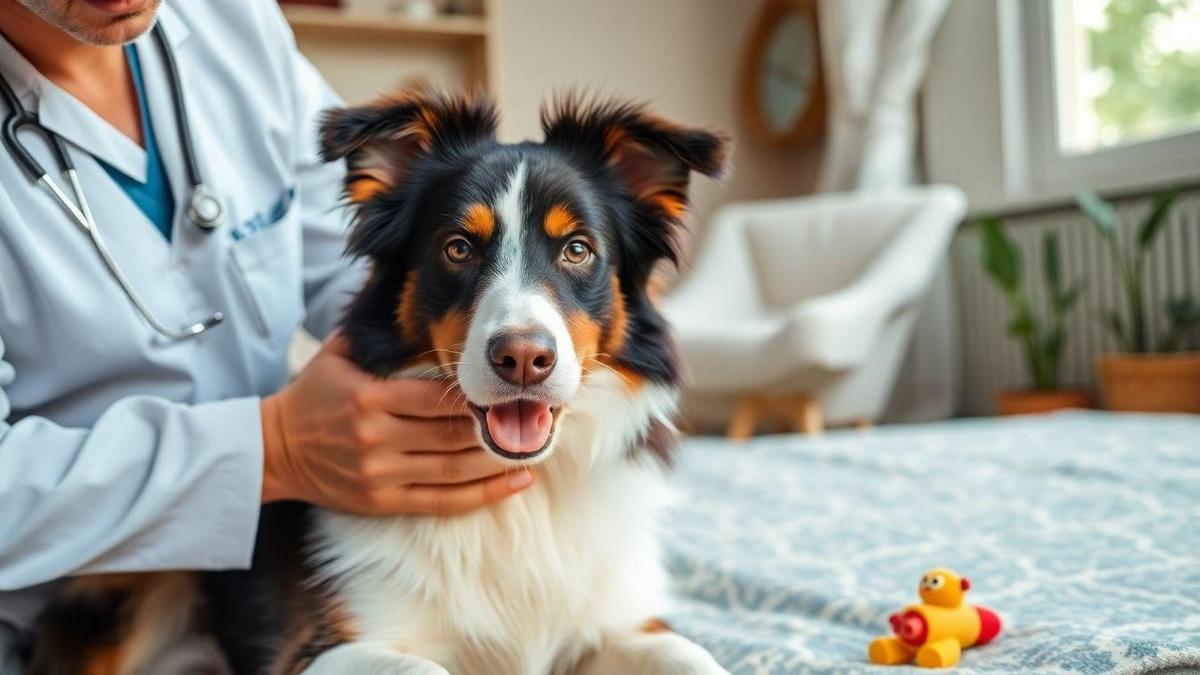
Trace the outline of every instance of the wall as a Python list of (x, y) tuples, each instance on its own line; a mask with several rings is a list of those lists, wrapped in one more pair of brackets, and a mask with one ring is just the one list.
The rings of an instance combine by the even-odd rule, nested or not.
[[(540, 137), (538, 110), (551, 93), (575, 87), (648, 101), (658, 113), (676, 121), (719, 128), (734, 137), (733, 173), (720, 183), (701, 178), (694, 181), (695, 220), (690, 229), (702, 233), (704, 220), (717, 205), (732, 200), (775, 197), (806, 192), (814, 182), (819, 160), (819, 147), (776, 149), (764, 147), (746, 136), (737, 119), (735, 94), (744, 41), (761, 2), (735, 0), (494, 0), (496, 42), (493, 86), (502, 110), (501, 138), (507, 142)], [(391, 37), (356, 37), (351, 41), (307, 30), (300, 35), (299, 46), (349, 100), (361, 100), (419, 73), (452, 88), (465, 81), (460, 60), (436, 44), (399, 43)]]
[(697, 178), (693, 194), (698, 221), (692, 226), (697, 233), (703, 231), (703, 218), (725, 201), (791, 195), (811, 190), (818, 165), (819, 148), (781, 150), (764, 147), (748, 137), (737, 120), (735, 91), (745, 41), (760, 2), (721, 0), (498, 0), (499, 66), (499, 96), (504, 118), (501, 134), (508, 140), (540, 137), (537, 124), (539, 105), (553, 92), (578, 86), (651, 102), (655, 110), (671, 120), (720, 128), (735, 137), (734, 171), (722, 184)]

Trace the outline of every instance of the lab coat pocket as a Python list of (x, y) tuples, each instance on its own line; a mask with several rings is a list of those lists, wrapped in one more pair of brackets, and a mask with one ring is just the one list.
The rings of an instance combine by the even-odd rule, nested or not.
[(285, 348), (303, 319), (304, 312), (302, 266), (302, 250), (299, 224), (294, 219), (296, 208), (271, 226), (231, 244), (232, 263), (260, 332), (274, 347)]

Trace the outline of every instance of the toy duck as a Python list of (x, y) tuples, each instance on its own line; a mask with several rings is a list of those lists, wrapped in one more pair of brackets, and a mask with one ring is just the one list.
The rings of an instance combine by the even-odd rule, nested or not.
[(888, 617), (895, 635), (876, 638), (870, 645), (868, 655), (871, 664), (892, 665), (913, 662), (922, 667), (952, 667), (959, 661), (962, 650), (972, 646), (986, 644), (998, 634), (1001, 626), (999, 618), (994, 612), (982, 607), (963, 604), (964, 593), (970, 589), (970, 582), (949, 569), (937, 568), (923, 574), (917, 591), (923, 603), (910, 605)]

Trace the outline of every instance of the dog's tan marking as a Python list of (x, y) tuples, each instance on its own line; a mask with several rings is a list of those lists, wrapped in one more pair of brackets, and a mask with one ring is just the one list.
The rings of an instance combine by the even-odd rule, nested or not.
[(567, 326), (576, 354), (584, 360), (584, 368), (587, 369), (587, 360), (599, 357), (600, 340), (602, 330), (600, 324), (585, 312), (580, 311), (572, 314), (567, 318)]
[(430, 334), (431, 344), (438, 362), (443, 368), (452, 371), (454, 364), (461, 360), (461, 352), (466, 341), (469, 324), (466, 316), (458, 310), (453, 310), (430, 325)]
[(291, 637), (280, 649), (280, 657), (271, 671), (276, 675), (300, 675), (321, 654), (341, 644), (354, 641), (359, 633), (341, 602), (334, 598), (323, 597), (315, 600), (318, 604), (305, 606), (301, 611), (305, 616), (297, 617), (296, 627)]
[(402, 286), (398, 303), (395, 313), (395, 323), (401, 334), (413, 348), (420, 348), (422, 344), (417, 298), (419, 275), (418, 270), (409, 270)]
[(80, 577), (70, 580), (60, 591), (61, 597), (73, 602), (94, 602), (106, 607), (116, 597), (118, 604), (113, 619), (119, 622), (114, 636), (88, 642), (53, 644), (40, 642), (35, 645), (34, 666), (39, 672), (74, 672), (83, 675), (116, 675), (146, 672), (150, 664), (172, 645), (193, 630), (199, 603), (196, 574), (187, 572), (105, 574)]
[(122, 671), (122, 665), (125, 661), (123, 643), (118, 645), (98, 647), (89, 651), (83, 659), (81, 675), (120, 675)]
[(463, 226), (468, 232), (484, 241), (490, 241), (494, 233), (495, 227), (495, 219), (492, 210), (482, 203), (473, 203), (467, 209), (463, 218)]
[[(616, 125), (609, 127), (605, 135), (605, 153), (612, 156), (629, 138), (628, 134), (624, 128)], [(614, 161), (610, 159), (610, 162)]]
[(600, 351), (602, 330), (601, 325), (584, 312), (576, 312), (567, 318), (567, 327), (577, 354), (582, 361), (581, 366), (585, 374), (592, 372), (597, 367), (615, 373), (629, 392), (635, 392), (642, 386), (643, 380), (642, 376), (621, 365), (610, 352)]
[(611, 312), (603, 345), (604, 352), (611, 354), (619, 353), (624, 345), (628, 328), (628, 317), (626, 308), (625, 297), (621, 290), (618, 275), (612, 274), (610, 281), (613, 296)]
[(543, 228), (547, 235), (555, 239), (563, 237), (575, 230), (580, 225), (565, 204), (555, 204), (548, 211), (544, 219)]
[(639, 631), (643, 633), (653, 634), (673, 632), (670, 626), (664, 621), (658, 618), (652, 618), (647, 620), (640, 626)]
[(391, 181), (387, 179), (382, 170), (374, 169), (358, 169), (349, 174), (346, 181), (346, 193), (351, 203), (360, 204), (369, 200), (391, 187)]
[(649, 196), (647, 200), (657, 206), (668, 218), (676, 221), (681, 220), (686, 211), (686, 203), (679, 195), (668, 192), (659, 192)]

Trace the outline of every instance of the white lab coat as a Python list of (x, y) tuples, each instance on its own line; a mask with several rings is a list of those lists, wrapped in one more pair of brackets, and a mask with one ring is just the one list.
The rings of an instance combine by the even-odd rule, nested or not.
[[(101, 231), (117, 260), (159, 319), (178, 327), (220, 309), (225, 322), (199, 337), (173, 342), (161, 338), (135, 311), (84, 234), (51, 197), (29, 181), (9, 154), (0, 150), (0, 671), (15, 635), (25, 631), (58, 577), (87, 573), (168, 569), (240, 568), (249, 564), (259, 511), (262, 459), (259, 397), (276, 391), (286, 381), (285, 349), (298, 326), (322, 337), (361, 278), (361, 268), (342, 258), (345, 214), (335, 207), (345, 166), (318, 162), (315, 130), (320, 111), (339, 101), (299, 52), (274, 0), (167, 0), (159, 17), (177, 60), (202, 178), (226, 200), (226, 221), (216, 232), (201, 232), (184, 217), (188, 186), (164, 62), (149, 33), (137, 41), (151, 118), (177, 204), (172, 242), (167, 241), (95, 160), (99, 157), (136, 179), (145, 177), (144, 150), (35, 71), (8, 42), (0, 38), (0, 67), (25, 104), (66, 141)], [(48, 171), (57, 167), (47, 145), (32, 133), (21, 136)]]

